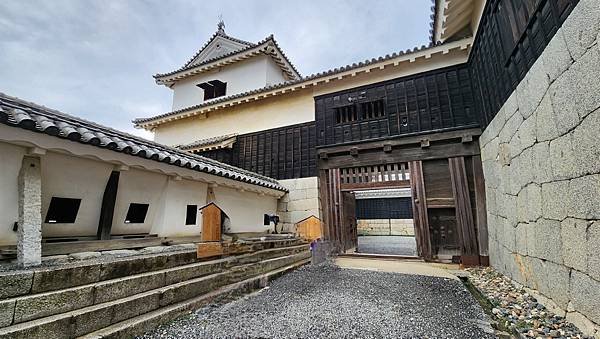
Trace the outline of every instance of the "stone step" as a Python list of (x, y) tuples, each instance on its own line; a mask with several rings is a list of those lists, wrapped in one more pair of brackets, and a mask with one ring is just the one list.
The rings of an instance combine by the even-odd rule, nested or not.
[(308, 245), (298, 245), (290, 247), (275, 248), (242, 255), (184, 265), (177, 267), (137, 274), (133, 275), (60, 290), (23, 296), (0, 301), (0, 326), (7, 326), (66, 312), (126, 297), (132, 295), (215, 273), (223, 271), (230, 268), (234, 268), (234, 272), (241, 270), (234, 266), (245, 265), (241, 267), (264, 260), (295, 254), (308, 249)]
[(109, 339), (131, 338), (140, 335), (174, 319), (180, 316), (211, 303), (221, 300), (244, 294), (266, 286), (269, 282), (286, 273), (304, 265), (310, 263), (308, 258), (258, 276), (225, 286), (203, 295), (193, 298), (146, 313), (109, 326), (83, 336), (78, 339)]
[[(106, 262), (94, 260), (73, 264), (65, 264), (58, 266), (44, 267), (14, 271), (0, 272), (0, 300), (25, 295), (59, 290), (137, 274), (161, 270), (202, 261), (196, 258), (196, 250), (187, 250), (185, 251), (156, 253), (116, 259)], [(251, 244), (251, 249), (255, 251), (299, 245), (303, 243), (300, 239), (287, 239), (283, 240), (270, 240)]]
[[(223, 271), (157, 288), (118, 299), (65, 312), (5, 327), (0, 329), (0, 338), (71, 338), (83, 335), (144, 314), (209, 293), (221, 287), (276, 270), (308, 259), (310, 255), (307, 246), (303, 250), (294, 254), (272, 258), (248, 264), (233, 266)], [(53, 305), (47, 305), (49, 309)]]

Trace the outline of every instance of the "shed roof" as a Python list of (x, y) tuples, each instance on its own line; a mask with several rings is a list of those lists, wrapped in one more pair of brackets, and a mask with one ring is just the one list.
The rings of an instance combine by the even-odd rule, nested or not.
[(68, 142), (77, 142), (122, 153), (193, 170), (267, 188), (283, 191), (288, 191), (274, 179), (203, 157), (157, 143), (123, 132), (76, 117), (27, 101), (0, 93), (0, 123), (11, 127), (20, 128), (61, 138)]

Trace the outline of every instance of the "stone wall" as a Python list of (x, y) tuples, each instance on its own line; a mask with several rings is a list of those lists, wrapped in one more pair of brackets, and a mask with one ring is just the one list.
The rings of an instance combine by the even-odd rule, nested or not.
[(357, 232), (358, 236), (365, 235), (365, 236), (372, 235), (391, 235), (414, 236), (414, 226), (413, 219), (359, 219), (357, 222)]
[(481, 151), (486, 185), (490, 258), (492, 266), (519, 282), (538, 291), (554, 309), (588, 333), (594, 333), (600, 323), (600, 33), (600, 2), (596, 0), (581, 0), (570, 16), (480, 138)]
[(280, 184), (288, 189), (290, 192), (279, 199), (277, 213), (280, 217), (280, 221), (283, 225), (285, 231), (294, 231), (294, 224), (312, 215), (322, 219), (318, 186), (318, 177), (309, 177), (296, 179), (279, 180)]

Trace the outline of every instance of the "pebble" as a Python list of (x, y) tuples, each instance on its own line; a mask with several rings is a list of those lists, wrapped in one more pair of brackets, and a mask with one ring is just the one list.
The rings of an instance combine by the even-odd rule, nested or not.
[(495, 306), (491, 313), (497, 317), (499, 322), (505, 324), (505, 328), (518, 332), (525, 338), (544, 338), (593, 339), (586, 336), (574, 325), (562, 317), (554, 314), (548, 310), (532, 296), (523, 289), (520, 285), (516, 284), (509, 278), (496, 271), (490, 267), (485, 268), (469, 268), (469, 280)]

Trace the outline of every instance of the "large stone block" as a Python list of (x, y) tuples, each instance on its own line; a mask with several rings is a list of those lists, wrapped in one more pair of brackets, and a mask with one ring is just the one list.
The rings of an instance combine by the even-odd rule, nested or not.
[(527, 249), (527, 229), (530, 225), (526, 223), (518, 223), (516, 230), (515, 228), (516, 246), (516, 252), (524, 256), (528, 254)]
[(570, 270), (566, 267), (562, 265), (548, 261), (544, 263), (546, 267), (545, 273), (545, 277), (547, 280), (547, 290), (542, 290), (541, 292), (551, 298), (557, 305), (563, 309), (566, 309), (569, 301)]
[(291, 211), (302, 211), (314, 209), (318, 209), (319, 205), (318, 203), (318, 199), (314, 198), (310, 199), (308, 199), (294, 200), (288, 203), (288, 210)]
[(573, 60), (568, 50), (564, 35), (563, 34), (563, 30), (559, 30), (552, 39), (545, 49), (541, 56), (544, 70), (547, 74), (551, 82), (558, 78), (562, 73), (568, 69), (573, 62)]
[(567, 47), (572, 57), (576, 60), (582, 57), (589, 48), (592, 47), (598, 36), (600, 28), (600, 7), (597, 0), (581, 0), (564, 23), (561, 30), (565, 37)]
[(498, 239), (501, 245), (507, 248), (510, 252), (514, 252), (516, 249), (516, 227), (510, 224), (507, 219), (500, 218), (498, 221), (500, 226), (500, 232), (498, 235)]
[(541, 142), (536, 144), (532, 147), (533, 157), (533, 166), (535, 175), (534, 178), (534, 182), (540, 184), (548, 182), (553, 180), (552, 169), (551, 165), (550, 152), (549, 142)]
[(100, 276), (100, 264), (94, 264), (92, 265), (84, 265), (61, 268), (55, 268), (43, 269), (35, 271), (33, 278), (32, 293), (36, 293), (55, 290), (97, 282)]
[(550, 84), (549, 79), (544, 69), (544, 64), (539, 60), (533, 64), (533, 65), (519, 84), (516, 89), (517, 95), (517, 99), (519, 107), (519, 111), (524, 118), (531, 116), (540, 103)]
[(122, 278), (99, 283), (95, 287), (95, 299), (96, 303), (100, 303), (119, 299), (131, 295), (143, 292), (161, 287), (165, 285), (165, 273), (152, 273), (154, 272), (134, 276)]
[(292, 190), (288, 193), (289, 195), (290, 202), (292, 202), (298, 200), (306, 199), (307, 195), (306, 194), (306, 190), (304, 189), (296, 189)]
[(594, 221), (589, 227), (587, 231), (587, 251), (586, 255), (587, 261), (587, 270), (588, 274), (596, 280), (600, 282), (600, 256), (599, 252), (600, 246), (600, 221)]
[(529, 184), (521, 190), (517, 197), (517, 213), (519, 222), (531, 222), (536, 220), (541, 217), (542, 213), (542, 208), (541, 189), (539, 185), (533, 184)]
[(578, 122), (575, 117), (583, 118), (600, 106), (600, 72), (600, 50), (596, 49), (590, 49), (552, 84), (551, 91), (553, 107), (558, 117), (563, 117), (561, 121), (556, 122), (558, 128), (569, 129), (576, 126)]
[(569, 216), (582, 219), (600, 219), (600, 174), (590, 175), (573, 179), (570, 181), (569, 190), (570, 203), (569, 204)]
[(498, 169), (499, 169), (498, 163), (494, 160), (487, 160), (482, 162), (482, 166), (485, 180), (486, 188), (490, 188), (494, 189), (498, 187), (499, 183)]
[(586, 233), (588, 222), (584, 220), (568, 218), (561, 222), (562, 257), (565, 265), (576, 269), (583, 272), (587, 272), (587, 244)]
[(490, 141), (498, 136), (506, 121), (506, 117), (504, 105), (496, 114), (492, 120), (482, 133), (479, 138), (479, 143), (481, 148), (487, 145)]
[(570, 198), (568, 195), (569, 189), (569, 180), (564, 180), (562, 181), (558, 181), (542, 184), (541, 196), (542, 196), (542, 216), (547, 219), (562, 220), (567, 217)]
[(527, 239), (528, 253), (532, 256), (554, 262), (560, 264), (562, 263), (561, 250), (562, 252), (561, 233), (561, 224), (559, 221), (543, 219), (539, 219), (536, 223), (529, 224), (536, 230), (532, 233), (529, 233)]
[(553, 176), (555, 180), (569, 179), (578, 176), (580, 170), (577, 166), (577, 158), (572, 147), (572, 138), (571, 134), (567, 134), (550, 142), (550, 154)]
[(498, 139), (498, 143), (508, 143), (513, 137), (516, 132), (523, 122), (523, 117), (519, 114), (514, 114), (508, 119), (503, 128), (500, 132)]
[(572, 145), (574, 152), (577, 156), (577, 162), (580, 172), (588, 174), (600, 173), (600, 108), (599, 108), (585, 118), (580, 125), (576, 127), (572, 134)]
[(3, 300), (1, 301), (0, 302), (0, 327), (10, 326), (13, 320), (15, 305), (15, 300)]
[(519, 129), (511, 141), (510, 145), (511, 151), (511, 156), (514, 157), (521, 153), (524, 150), (534, 145), (536, 141), (536, 116), (531, 116), (524, 120)]
[(65, 290), (44, 293), (20, 298), (16, 302), (14, 318), (14, 323), (18, 323), (47, 316), (62, 313), (92, 305), (94, 302), (94, 290), (93, 286), (87, 286), (85, 287), (78, 287)]
[[(545, 95), (535, 112), (536, 126), (536, 135), (537, 141), (548, 141), (556, 138), (566, 131), (560, 130), (556, 122), (562, 120), (564, 116), (555, 114), (551, 101), (551, 95)], [(578, 120), (577, 116), (574, 117)], [(578, 121), (574, 121), (575, 124)]]
[(498, 157), (499, 151), (499, 138), (497, 137), (489, 141), (486, 145), (482, 147), (481, 152), (482, 161), (484, 162), (491, 161), (496, 161)]
[(518, 158), (515, 158), (517, 165), (516, 170), (518, 170), (518, 174), (512, 179), (518, 182), (517, 188), (521, 189), (531, 183), (533, 183), (536, 177), (535, 166), (535, 155), (532, 147), (524, 150)]
[(573, 270), (571, 274), (570, 293), (571, 301), (574, 309), (586, 316), (596, 323), (600, 323), (600, 282), (593, 279), (583, 273)]
[(29, 293), (31, 289), (33, 278), (33, 272), (3, 272), (0, 276), (0, 286), (2, 286), (0, 289), (0, 299), (2, 299), (25, 294)]

